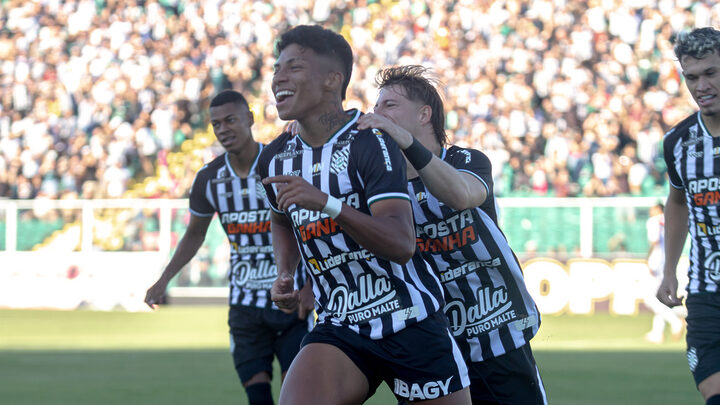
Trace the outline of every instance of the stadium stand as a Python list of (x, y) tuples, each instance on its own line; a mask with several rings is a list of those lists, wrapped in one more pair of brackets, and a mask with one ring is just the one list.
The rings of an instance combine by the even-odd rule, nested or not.
[[(683, 28), (720, 24), (720, 5), (708, 1), (606, 0), (573, 1), (527, 0), (487, 1), (371, 0), (279, 1), (163, 0), (45, 0), (41, 1), (3, 0), (0, 9), (0, 183), (0, 198), (22, 199), (125, 198), (186, 198), (194, 172), (217, 152), (206, 126), (207, 101), (219, 90), (232, 87), (247, 95), (256, 119), (255, 133), (266, 143), (285, 125), (277, 118), (268, 84), (272, 74), (274, 37), (292, 24), (317, 23), (338, 30), (350, 40), (357, 57), (346, 106), (369, 110), (375, 97), (374, 74), (380, 66), (415, 63), (435, 68), (447, 106), (446, 126), (452, 142), (482, 149), (493, 161), (498, 195), (544, 197), (663, 196), (668, 188), (659, 148), (664, 131), (692, 110), (669, 40)], [(596, 240), (611, 240), (616, 244), (607, 250), (623, 247), (623, 237), (612, 239), (619, 222), (598, 221)], [(51, 219), (23, 218), (28, 221), (48, 222), (31, 233), (45, 238), (54, 232)], [(129, 243), (119, 234), (103, 240), (103, 249), (118, 249)], [(573, 250), (577, 243), (558, 239), (546, 242), (562, 249)], [(632, 243), (638, 230), (623, 231), (625, 243)], [(132, 220), (119, 215), (102, 216), (105, 221)], [(535, 214), (533, 227), (543, 225)]]

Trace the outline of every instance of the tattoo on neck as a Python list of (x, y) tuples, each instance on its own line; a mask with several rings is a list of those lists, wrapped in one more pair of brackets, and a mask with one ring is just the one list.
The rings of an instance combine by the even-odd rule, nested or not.
[(341, 114), (336, 113), (327, 113), (320, 116), (319, 120), (325, 130), (331, 131), (343, 125), (343, 118)]

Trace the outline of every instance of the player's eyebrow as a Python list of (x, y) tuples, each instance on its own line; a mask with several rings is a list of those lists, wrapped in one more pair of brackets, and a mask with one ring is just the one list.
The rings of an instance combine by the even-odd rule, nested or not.
[(224, 116), (215, 118), (216, 119), (211, 119), (211, 122), (215, 122), (225, 120), (232, 117), (235, 117), (235, 113), (230, 113)]
[[(286, 65), (293, 63), (294, 62), (301, 61), (304, 59), (297, 57), (292, 57), (283, 62)], [(276, 70), (279, 68), (280, 64), (280, 62), (275, 62), (273, 65), (274, 70)]]

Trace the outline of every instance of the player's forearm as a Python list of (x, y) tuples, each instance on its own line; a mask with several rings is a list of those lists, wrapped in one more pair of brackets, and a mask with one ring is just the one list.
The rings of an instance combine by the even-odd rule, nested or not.
[(409, 222), (395, 215), (386, 215), (380, 216), (368, 215), (344, 204), (341, 214), (335, 220), (351, 238), (361, 246), (376, 256), (400, 263), (404, 263), (410, 260), (415, 250), (415, 235), (411, 217)]
[(664, 276), (674, 276), (676, 273), (676, 267), (682, 252), (688, 232), (688, 214), (687, 207), (684, 202), (681, 202), (668, 198), (665, 211), (665, 259)]
[(286, 273), (293, 276), (300, 261), (301, 257), (295, 236), (290, 226), (283, 217), (277, 216), (273, 213), (271, 225), (273, 250), (278, 274)]
[(193, 258), (204, 242), (204, 235), (200, 235), (200, 236), (187, 233), (181, 238), (171, 259), (162, 274), (160, 278), (166, 282), (168, 282)]
[(430, 193), (443, 203), (448, 206), (456, 210), (461, 210), (476, 207), (482, 204), (487, 197), (487, 188), (478, 180), (465, 178), (470, 175), (462, 173), (441, 159), (434, 157), (428, 164), (418, 172), (424, 184)]

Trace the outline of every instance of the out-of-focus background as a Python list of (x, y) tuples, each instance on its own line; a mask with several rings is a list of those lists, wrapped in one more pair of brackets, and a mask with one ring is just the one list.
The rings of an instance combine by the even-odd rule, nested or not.
[[(104, 372), (122, 366), (125, 356), (226, 347), (224, 310), (228, 247), (219, 225), (214, 222), (204, 247), (171, 285), (167, 306), (155, 314), (144, 313), (143, 294), (159, 274), (188, 223), (187, 194), (196, 170), (222, 151), (208, 127), (208, 104), (215, 93), (230, 87), (246, 95), (255, 116), (254, 132), (258, 140), (269, 143), (286, 125), (277, 118), (270, 86), (274, 41), (281, 32), (296, 24), (320, 24), (344, 34), (355, 50), (355, 63), (345, 107), (370, 111), (376, 97), (374, 74), (387, 65), (421, 64), (434, 70), (446, 103), (446, 128), (452, 143), (476, 148), (490, 156), (503, 230), (525, 268), (526, 281), (546, 319), (535, 341), (541, 370), (543, 357), (556, 359), (559, 373), (545, 381), (553, 403), (651, 403), (650, 398), (670, 399), (672, 393), (690, 393), (679, 403), (701, 403), (684, 361), (683, 342), (645, 343), (642, 338), (651, 321), (643, 300), (653, 282), (646, 264), (648, 207), (664, 199), (669, 187), (662, 155), (662, 134), (695, 109), (672, 51), (671, 39), (683, 29), (719, 25), (720, 7), (712, 1), (662, 0), (347, 1), (341, 0), (262, 1), (258, 0), (0, 0), (0, 309), (0, 353), (0, 374), (48, 384), (47, 392), (65, 392), (54, 402), (11, 384), (0, 384), (0, 397), (14, 398), (9, 403), (110, 403), (127, 402), (138, 384), (151, 383), (188, 363), (168, 365), (159, 360), (152, 376), (144, 374), (145, 365), (126, 372), (144, 377), (133, 383), (100, 385), (105, 396), (81, 395), (86, 377), (102, 375), (85, 363), (45, 363), (72, 350), (88, 354), (103, 349), (121, 355), (101, 361)], [(601, 349), (586, 342), (611, 341), (621, 363), (636, 353), (662, 353), (669, 366), (633, 361), (625, 385), (603, 380), (606, 355), (588, 362), (578, 354)], [(169, 391), (197, 385), (196, 395), (226, 392), (239, 402), (244, 398), (225, 353), (221, 353), (223, 387), (169, 379), (136, 403), (155, 403)], [(656, 377), (641, 374), (649, 369), (677, 371), (671, 382), (628, 402), (621, 399)], [(570, 376), (584, 389), (599, 386), (603, 395), (566, 392)], [(66, 392), (53, 383), (64, 376), (72, 379)], [(191, 325), (205, 319), (217, 321), (200, 330)], [(68, 372), (90, 368), (76, 380)], [(183, 311), (212, 311), (195, 317)], [(154, 336), (141, 344), (133, 336)], [(678, 271), (682, 279), (687, 264), (684, 259)], [(139, 326), (123, 334), (125, 324)], [(38, 309), (70, 310), (66, 312), (45, 312)], [(194, 368), (206, 362), (190, 360)]]

